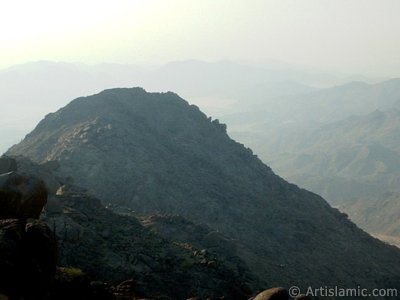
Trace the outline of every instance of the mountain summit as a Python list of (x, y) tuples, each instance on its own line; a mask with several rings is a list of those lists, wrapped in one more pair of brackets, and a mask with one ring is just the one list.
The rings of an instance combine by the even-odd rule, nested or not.
[(400, 251), (371, 237), (348, 220), (347, 216), (332, 208), (319, 196), (286, 182), (265, 165), (248, 149), (229, 138), (226, 132), (226, 126), (204, 115), (196, 106), (190, 105), (174, 93), (149, 93), (140, 88), (106, 90), (96, 95), (76, 99), (55, 113), (47, 115), (23, 141), (9, 150), (8, 155), (24, 155), (39, 163), (58, 160), (59, 172), (101, 199), (104, 203), (118, 210), (127, 209), (138, 214), (158, 213), (182, 216), (199, 223), (203, 223), (230, 238), (236, 245), (236, 251), (254, 273), (268, 286), (288, 286), (297, 285), (304, 289), (308, 287), (332, 286), (376, 288), (400, 288)]

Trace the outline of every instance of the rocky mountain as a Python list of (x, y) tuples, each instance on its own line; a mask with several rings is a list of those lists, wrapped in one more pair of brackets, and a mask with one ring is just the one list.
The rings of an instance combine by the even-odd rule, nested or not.
[(376, 111), (364, 116), (353, 116), (341, 121), (329, 124), (303, 134), (292, 140), (292, 147), (288, 146), (287, 151), (275, 156), (274, 165), (276, 170), (282, 174), (289, 180), (321, 194), (332, 203), (336, 205), (344, 204), (352, 199), (379, 196), (390, 191), (398, 193), (400, 180), (400, 148), (398, 127), (400, 127), (400, 111), (396, 109), (388, 111)]
[(389, 243), (400, 247), (400, 223), (398, 217), (400, 213), (400, 193), (388, 192), (378, 196), (371, 196), (358, 198), (343, 204), (339, 207), (343, 210), (347, 212), (352, 220), (365, 230), (377, 237)]
[[(115, 210), (138, 214), (163, 214), (180, 215), (196, 223), (201, 223), (218, 232), (234, 243), (237, 255), (264, 286), (290, 286), (295, 283), (301, 287), (333, 285), (379, 287), (400, 286), (400, 252), (395, 248), (384, 244), (359, 229), (337, 210), (330, 207), (321, 197), (288, 183), (276, 175), (248, 149), (229, 138), (226, 132), (226, 126), (208, 118), (196, 107), (190, 105), (174, 93), (148, 93), (141, 88), (107, 90), (99, 94), (77, 99), (55, 113), (47, 115), (23, 141), (8, 151), (8, 155), (25, 155), (37, 162), (56, 169), (54, 177), (60, 176), (69, 182), (78, 183)], [(185, 230), (193, 225), (179, 225), (179, 219), (149, 219), (143, 223), (165, 237), (170, 237), (170, 231), (177, 231), (177, 241), (188, 235)], [(189, 239), (195, 245), (201, 246), (203, 242), (195, 235)], [(170, 223), (170, 228), (156, 225)]]

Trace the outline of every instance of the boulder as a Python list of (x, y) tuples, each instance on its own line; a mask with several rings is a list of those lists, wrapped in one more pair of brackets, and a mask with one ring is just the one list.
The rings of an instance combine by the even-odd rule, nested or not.
[(27, 222), (22, 219), (0, 220), (0, 294), (6, 295), (11, 299), (41, 299), (47, 294), (54, 279), (56, 267), (56, 241), (53, 234), (46, 224), (38, 220), (34, 220)]
[(0, 156), (0, 174), (1, 174), (18, 171), (17, 170), (17, 164), (16, 160), (10, 157), (6, 156), (2, 156), (1, 158)]
[(17, 219), (21, 218), (25, 219), (32, 218), (38, 219), (43, 208), (47, 202), (47, 190), (43, 181), (35, 177), (29, 175), (21, 174), (15, 172), (11, 172), (0, 175), (0, 219)]
[(258, 294), (253, 300), (287, 300), (289, 299), (289, 295), (287, 291), (284, 288), (278, 287), (274, 288), (272, 288), (264, 291)]

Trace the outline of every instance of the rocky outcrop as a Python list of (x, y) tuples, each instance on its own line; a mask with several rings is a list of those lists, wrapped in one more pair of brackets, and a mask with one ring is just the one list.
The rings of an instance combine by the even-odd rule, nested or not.
[(72, 179), (58, 173), (59, 165), (57, 161), (49, 161), (42, 164), (38, 164), (33, 162), (29, 159), (22, 156), (14, 157), (17, 165), (18, 172), (22, 174), (29, 174), (37, 178), (39, 178), (45, 183), (47, 190), (48, 194), (55, 194), (59, 188), (63, 185), (70, 184)]
[(2, 174), (10, 172), (17, 171), (17, 164), (15, 159), (5, 156), (1, 156), (0, 159), (0, 174)]
[[(93, 279), (105, 282), (125, 282), (114, 287), (114, 293), (121, 299), (132, 299), (127, 296), (157, 299), (185, 299), (195, 295), (201, 299), (226, 297), (226, 299), (247, 299), (252, 293), (248, 276), (233, 269), (225, 258), (207, 250), (200, 249), (191, 244), (165, 238), (145, 227), (132, 215), (119, 215), (106, 208), (101, 204), (100, 200), (69, 186), (64, 186), (62, 193), (50, 197), (43, 219), (55, 233), (59, 244), (59, 262), (62, 266), (79, 268)], [(134, 281), (125, 281), (131, 277)]]
[(30, 218), (39, 218), (41, 212), (47, 201), (47, 190), (43, 181), (35, 177), (14, 172), (11, 172), (0, 175), (0, 219), (23, 218), (25, 219)]
[(223, 261), (224, 265), (230, 269), (231, 274), (241, 278), (251, 287), (253, 291), (258, 289), (260, 284), (245, 262), (239, 256), (237, 247), (237, 243), (222, 234), (203, 224), (197, 224), (181, 216), (165, 215), (154, 215), (146, 217), (144, 216), (140, 217), (141, 222), (145, 227), (150, 229), (164, 238), (176, 243), (190, 245), (193, 249), (193, 255), (201, 260), (203, 264), (211, 265), (215, 264), (213, 257), (218, 257), (218, 259)]

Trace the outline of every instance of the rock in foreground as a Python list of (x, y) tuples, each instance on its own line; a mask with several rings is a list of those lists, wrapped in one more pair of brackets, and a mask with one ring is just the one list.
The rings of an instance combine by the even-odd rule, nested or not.
[(30, 221), (27, 223), (21, 219), (0, 220), (0, 293), (8, 296), (12, 299), (20, 299), (19, 297), (26, 299), (41, 299), (49, 290), (54, 278), (56, 267), (56, 242), (53, 234), (49, 228), (42, 222), (35, 220)]
[(24, 219), (33, 218), (38, 219), (43, 208), (47, 201), (47, 191), (44, 182), (35, 177), (29, 175), (21, 174), (15, 172), (11, 172), (0, 175), (0, 219)]

